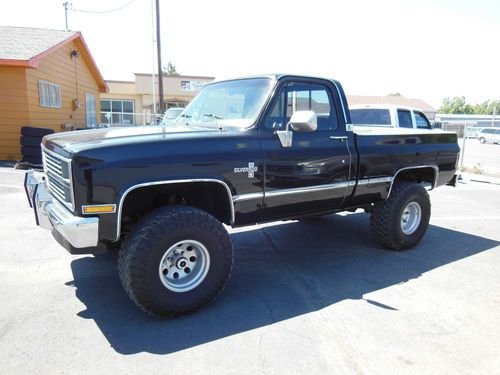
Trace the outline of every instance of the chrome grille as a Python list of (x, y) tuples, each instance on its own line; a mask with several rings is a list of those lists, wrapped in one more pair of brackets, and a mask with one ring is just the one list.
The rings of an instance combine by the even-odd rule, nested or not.
[(71, 178), (71, 161), (57, 154), (42, 148), (43, 153), (44, 169), (48, 183), (49, 190), (51, 194), (68, 208), (73, 209), (73, 200)]

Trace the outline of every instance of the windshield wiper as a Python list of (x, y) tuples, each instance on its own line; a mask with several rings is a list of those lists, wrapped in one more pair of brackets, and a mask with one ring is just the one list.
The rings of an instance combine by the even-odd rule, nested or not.
[[(179, 119), (182, 118), (188, 119), (193, 117), (190, 115), (188, 115), (184, 113), (180, 115), (175, 119), (174, 123), (178, 123), (180, 122)], [(189, 121), (187, 121), (183, 124), (186, 126), (190, 125), (189, 124)]]
[(211, 117), (216, 120), (222, 120), (225, 118), (216, 115), (212, 113), (203, 113), (202, 115), (204, 116)]

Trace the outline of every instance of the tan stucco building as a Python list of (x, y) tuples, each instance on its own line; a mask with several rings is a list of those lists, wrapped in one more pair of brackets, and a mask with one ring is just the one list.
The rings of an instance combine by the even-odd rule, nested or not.
[[(109, 92), (101, 95), (101, 115), (100, 122), (113, 125), (137, 125), (150, 124), (152, 120), (152, 115), (154, 111), (153, 100), (153, 77), (151, 74), (135, 73), (135, 81), (116, 81), (110, 80), (106, 81), (109, 88)], [(177, 75), (175, 76), (163, 76), (164, 98), (167, 108), (174, 107), (183, 107), (193, 99), (198, 93), (204, 85), (214, 80), (214, 77), (198, 76)], [(155, 74), (155, 91), (158, 92), (158, 76)], [(157, 109), (159, 101), (157, 94), (155, 98)]]

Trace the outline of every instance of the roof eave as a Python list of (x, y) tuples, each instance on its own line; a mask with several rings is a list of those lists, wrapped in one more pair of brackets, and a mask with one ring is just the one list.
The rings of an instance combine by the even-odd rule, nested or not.
[(86, 61), (89, 68), (97, 83), (100, 92), (108, 92), (109, 89), (94, 60), (80, 32), (74, 32), (76, 33), (64, 40), (41, 53), (27, 60), (16, 60), (0, 59), (0, 65), (7, 66), (15, 66), (27, 68), (38, 68), (42, 59), (56, 50), (74, 41), (81, 50), (83, 56)]
[(99, 91), (105, 93), (109, 91), (109, 88), (107, 84), (99, 70), (96, 63), (91, 54), (81, 33), (79, 31), (76, 35), (78, 39), (74, 42), (83, 49), (84, 57), (87, 61), (90, 69), (95, 78), (98, 83)]
[(0, 59), (0, 66), (10, 66), (17, 67), (32, 68), (36, 68), (38, 67), (38, 63), (30, 61), (31, 60), (8, 59)]

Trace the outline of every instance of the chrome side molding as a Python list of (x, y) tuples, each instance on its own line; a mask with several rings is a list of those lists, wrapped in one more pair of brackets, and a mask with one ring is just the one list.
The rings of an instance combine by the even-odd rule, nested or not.
[(262, 192), (258, 192), (254, 193), (247, 193), (233, 196), (233, 202), (235, 203), (243, 201), (251, 200), (256, 199), (261, 199), (264, 197), (264, 193)]
[[(268, 197), (272, 197), (297, 194), (339, 189), (345, 189), (356, 185), (356, 181), (346, 181), (342, 182), (329, 184), (318, 185), (296, 188), (283, 189), (261, 192), (242, 194), (233, 196), (233, 202), (236, 203), (249, 200), (258, 199), (262, 199)], [(385, 177), (369, 178), (358, 181), (358, 185), (372, 185), (392, 182), (394, 177)]]

